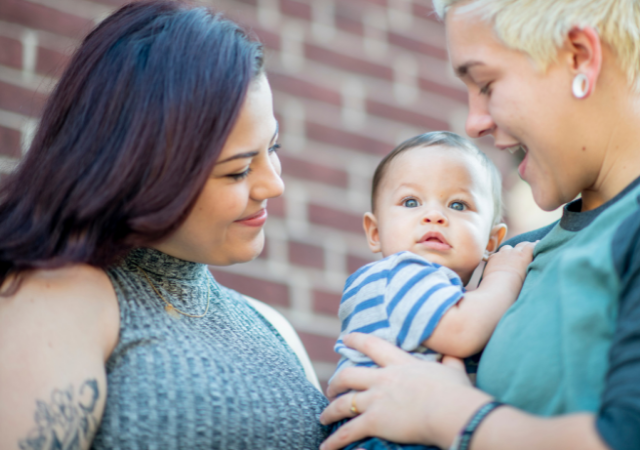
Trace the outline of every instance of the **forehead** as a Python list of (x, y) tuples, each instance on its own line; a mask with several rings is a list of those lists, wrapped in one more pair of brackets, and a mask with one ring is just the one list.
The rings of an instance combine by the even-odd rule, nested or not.
[(404, 185), (413, 185), (428, 189), (434, 189), (451, 191), (462, 190), (481, 191), (483, 195), (489, 192), (489, 178), (487, 170), (477, 158), (463, 150), (447, 146), (439, 145), (427, 147), (416, 147), (403, 152), (390, 162), (381, 184), (382, 190), (395, 190)]
[(265, 76), (262, 75), (251, 82), (237, 120), (232, 129), (223, 149), (220, 160), (232, 155), (235, 151), (259, 148), (272, 139), (276, 125), (276, 120), (274, 116), (272, 94), (269, 84)]
[(496, 36), (492, 26), (481, 18), (478, 12), (465, 10), (464, 5), (450, 9), (445, 18), (447, 39), (450, 58), (454, 70), (458, 76), (465, 76), (468, 68), (476, 65), (480, 65), (503, 60), (507, 53), (512, 53), (513, 51), (500, 42)]

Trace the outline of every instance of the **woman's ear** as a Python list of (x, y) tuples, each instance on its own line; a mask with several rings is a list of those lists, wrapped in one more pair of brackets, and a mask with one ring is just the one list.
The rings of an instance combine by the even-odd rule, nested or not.
[(486, 247), (485, 253), (488, 258), (488, 254), (495, 252), (499, 247), (506, 235), (507, 231), (507, 224), (501, 223), (494, 226), (491, 231), (489, 241)]
[(381, 251), (381, 246), (379, 238), (379, 232), (376, 218), (374, 214), (370, 212), (364, 213), (363, 221), (363, 225), (369, 247), (373, 253), (377, 253)]
[(591, 95), (594, 91), (601, 71), (603, 52), (601, 41), (597, 32), (591, 27), (587, 27), (581, 28), (575, 27), (568, 32), (563, 50), (568, 57), (571, 71), (577, 76), (584, 75), (580, 88), (582, 96), (577, 98), (585, 98)]

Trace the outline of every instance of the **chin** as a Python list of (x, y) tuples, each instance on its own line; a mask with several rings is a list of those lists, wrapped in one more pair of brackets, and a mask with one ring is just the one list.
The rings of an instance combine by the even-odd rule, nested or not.
[(257, 258), (262, 252), (264, 248), (265, 239), (262, 231), (255, 239), (242, 245), (238, 245), (233, 255), (230, 259), (231, 261), (229, 265), (249, 262)]
[(533, 197), (536, 204), (543, 210), (548, 212), (553, 211), (560, 207), (573, 199), (566, 200), (556, 193), (548, 192), (541, 192), (534, 189), (533, 192)]

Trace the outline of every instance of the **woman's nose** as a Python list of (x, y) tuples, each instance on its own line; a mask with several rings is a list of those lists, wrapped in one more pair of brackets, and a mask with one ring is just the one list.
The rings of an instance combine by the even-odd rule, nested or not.
[(432, 224), (445, 225), (448, 223), (447, 218), (441, 211), (436, 209), (432, 209), (427, 213), (423, 216), (422, 221), (424, 225), (428, 223)]
[(252, 189), (251, 195), (254, 200), (260, 201), (280, 196), (284, 191), (284, 184), (280, 175), (281, 173), (281, 167), (280, 162), (276, 154), (274, 154), (269, 156), (265, 164), (261, 169), (261, 176), (256, 181)]
[(467, 135), (473, 138), (479, 138), (492, 133), (495, 131), (496, 125), (488, 110), (486, 98), (478, 94), (469, 92), (469, 111), (465, 127)]

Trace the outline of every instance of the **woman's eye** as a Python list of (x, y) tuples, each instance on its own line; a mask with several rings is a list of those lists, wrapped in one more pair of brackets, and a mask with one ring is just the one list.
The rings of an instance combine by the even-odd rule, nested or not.
[(251, 171), (251, 168), (249, 167), (244, 171), (240, 173), (232, 174), (227, 175), (237, 181), (241, 180), (247, 177)]
[(457, 211), (462, 211), (466, 209), (466, 205), (464, 203), (460, 202), (454, 202), (450, 204), (450, 208)]
[(273, 153), (278, 151), (281, 147), (279, 144), (275, 144), (267, 150), (269, 150), (269, 153)]
[(406, 199), (403, 203), (404, 206), (408, 208), (414, 208), (419, 206), (418, 201), (414, 199)]

